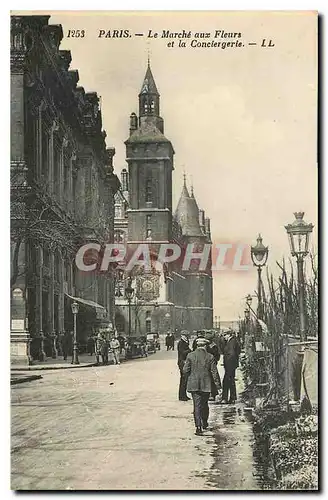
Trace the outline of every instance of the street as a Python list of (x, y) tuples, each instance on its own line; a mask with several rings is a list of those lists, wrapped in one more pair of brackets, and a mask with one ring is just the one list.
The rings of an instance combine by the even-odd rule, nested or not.
[[(146, 358), (134, 360), (117, 366), (112, 366), (46, 371), (42, 373), (43, 379), (12, 386), (12, 489), (19, 490), (148, 490), (198, 490), (227, 489), (240, 490), (259, 489), (253, 464), (252, 429), (244, 414), (241, 402), (234, 406), (211, 404), (209, 424), (212, 429), (199, 436), (195, 436), (191, 402), (178, 402), (177, 397), (179, 375), (176, 363), (177, 351), (162, 351)], [(222, 378), (222, 367), (218, 366)]]

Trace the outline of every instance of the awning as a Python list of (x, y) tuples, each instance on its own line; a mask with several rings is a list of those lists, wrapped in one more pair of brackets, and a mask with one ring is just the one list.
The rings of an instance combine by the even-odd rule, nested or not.
[(106, 311), (105, 307), (95, 302), (90, 300), (84, 299), (77, 297), (70, 296), (69, 294), (65, 293), (66, 296), (76, 302), (93, 308), (97, 310), (95, 311), (101, 313), (99, 312), (105, 313)]

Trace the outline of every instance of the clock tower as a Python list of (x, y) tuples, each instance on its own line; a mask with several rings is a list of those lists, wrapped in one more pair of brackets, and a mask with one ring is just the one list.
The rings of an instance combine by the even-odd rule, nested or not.
[(174, 152), (171, 142), (164, 136), (164, 122), (160, 114), (160, 96), (155, 83), (150, 66), (149, 61), (146, 73), (139, 95), (139, 117), (133, 112), (130, 117), (130, 135), (126, 142), (126, 159), (129, 171), (129, 196), (128, 223), (128, 244), (132, 245), (144, 242), (152, 242), (156, 247), (159, 243), (171, 241), (172, 213), (172, 184), (173, 158)]

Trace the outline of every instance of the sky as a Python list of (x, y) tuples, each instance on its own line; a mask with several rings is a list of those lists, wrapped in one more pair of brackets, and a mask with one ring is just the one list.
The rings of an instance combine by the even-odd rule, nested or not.
[[(161, 98), (161, 115), (164, 119), (166, 137), (171, 140), (175, 151), (173, 183), (173, 202), (175, 208), (181, 192), (184, 171), (186, 172), (188, 185), (192, 182), (199, 207), (210, 217), (213, 243), (255, 244), (258, 233), (262, 234), (264, 244), (269, 246), (268, 268), (276, 275), (276, 261), (291, 256), (284, 226), (294, 221), (294, 211), (305, 211), (304, 219), (316, 225), (310, 243), (316, 250), (317, 242), (317, 26), (315, 13), (309, 12), (215, 12), (123, 12), (55, 12), (48, 23), (63, 25), (64, 36), (60, 48), (72, 50), (71, 69), (79, 69), (80, 84), (87, 91), (96, 91), (101, 97), (103, 127), (107, 133), (106, 145), (116, 147), (115, 169), (118, 174), (126, 166), (124, 141), (128, 138), (130, 113), (138, 111), (138, 96), (146, 70), (149, 52), (152, 70)], [(214, 314), (225, 320), (231, 320), (243, 315), (246, 294), (255, 292), (257, 276), (253, 266), (249, 271), (219, 271), (214, 274)], [(243, 47), (227, 47), (191, 48), (190, 43), (198, 32), (210, 33), (210, 38), (200, 41), (241, 41)], [(176, 38), (173, 47), (166, 46), (174, 39), (161, 37), (163, 30), (176, 32), (192, 30), (192, 37), (186, 40), (186, 47), (179, 47)], [(99, 30), (129, 29), (132, 38), (98, 38)], [(238, 34), (233, 38), (213, 38), (216, 30)], [(68, 37), (68, 30), (85, 30), (84, 38)], [(263, 39), (271, 41), (272, 47), (260, 47)], [(148, 38), (149, 29), (160, 34), (156, 38)], [(135, 37), (134, 33), (144, 33), (144, 37)]]

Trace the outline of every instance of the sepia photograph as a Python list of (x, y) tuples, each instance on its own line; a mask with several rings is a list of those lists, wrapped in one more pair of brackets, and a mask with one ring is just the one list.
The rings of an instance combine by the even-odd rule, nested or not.
[(30, 11), (10, 11), (10, 338), (10, 475), (10, 488), (15, 491), (281, 491), (319, 491), (318, 450), (319, 407), (318, 384), (318, 13), (314, 11), (59, 11)]

